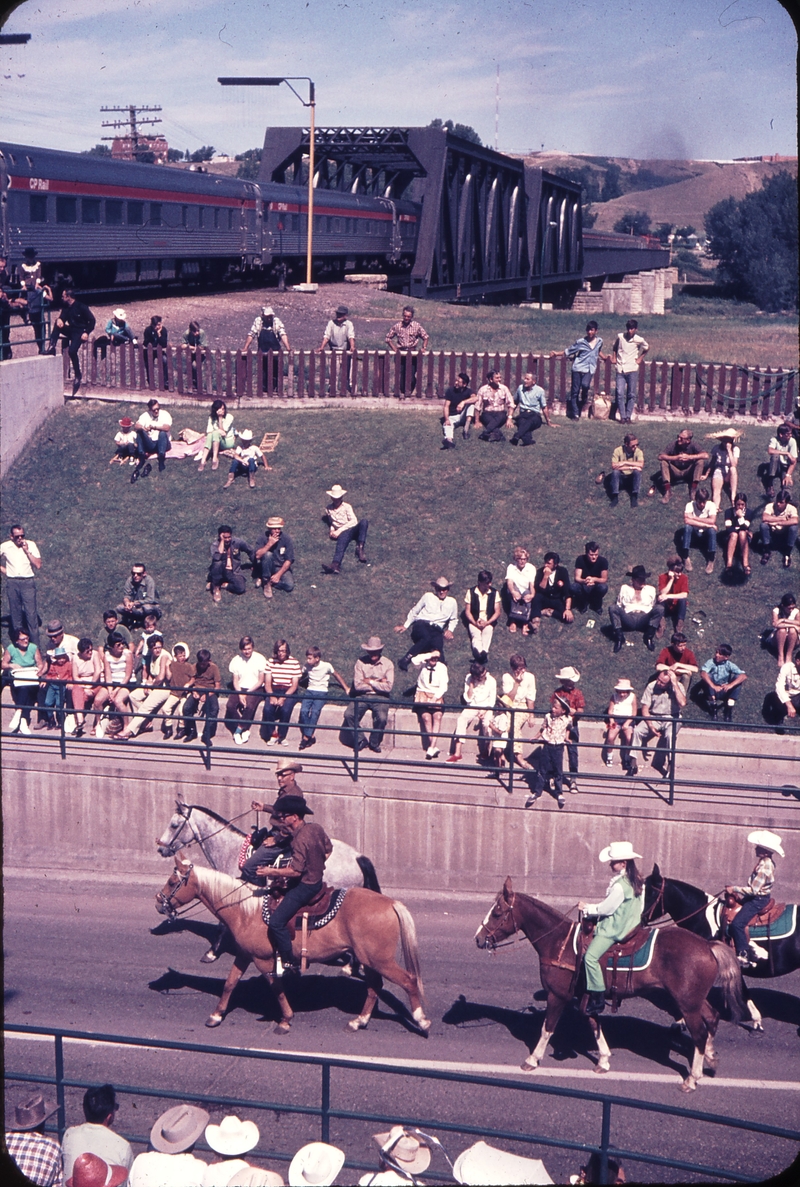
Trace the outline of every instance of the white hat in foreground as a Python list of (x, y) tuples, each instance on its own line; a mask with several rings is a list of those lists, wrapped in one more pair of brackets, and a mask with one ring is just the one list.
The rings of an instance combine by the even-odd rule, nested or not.
[(633, 691), (633, 686), (629, 678), (620, 678), (615, 685), (613, 689), (620, 691)]
[(275, 1172), (254, 1167), (247, 1166), (247, 1168), (239, 1171), (228, 1181), (227, 1187), (284, 1187), (284, 1180)]
[(777, 835), (767, 830), (756, 830), (748, 834), (748, 842), (761, 847), (768, 849), (782, 857), (786, 857), (782, 845), (781, 838)]
[(569, 681), (575, 683), (577, 683), (580, 679), (580, 672), (575, 668), (571, 666), (566, 666), (555, 674), (556, 679)]
[(396, 1185), (407, 1185), (411, 1181), (406, 1175), (402, 1175), (391, 1169), (389, 1170), (372, 1172), (365, 1175), (359, 1180), (359, 1187), (396, 1187)]
[(520, 1185), (545, 1185), (554, 1183), (541, 1160), (516, 1155), (488, 1145), (480, 1141), (459, 1155), (454, 1165), (454, 1176), (457, 1182), (475, 1187), (496, 1187), (500, 1184), (516, 1187)]
[(243, 441), (249, 442), (253, 440), (253, 431), (249, 429), (244, 429), (239, 432), (238, 431), (236, 435)]
[(395, 1125), (390, 1131), (373, 1135), (373, 1140), (379, 1145), (382, 1154), (385, 1154), (400, 1165), (402, 1169), (413, 1175), (424, 1172), (430, 1164), (431, 1158), (430, 1150), (411, 1135), (405, 1133), (403, 1126)]
[(325, 492), (332, 498), (341, 498), (348, 493), (339, 483), (333, 485), (331, 489), (330, 489)]
[(250, 1150), (257, 1145), (259, 1138), (259, 1131), (257, 1125), (251, 1120), (244, 1121), (233, 1115), (228, 1115), (222, 1119), (220, 1124), (207, 1124), (205, 1131), (206, 1140), (213, 1151), (226, 1155), (235, 1156)]
[(629, 841), (613, 842), (601, 851), (599, 855), (599, 862), (604, 863), (615, 861), (625, 861), (643, 857), (634, 851), (632, 845)]
[(329, 1187), (335, 1180), (344, 1163), (345, 1155), (343, 1151), (331, 1145), (320, 1142), (312, 1142), (301, 1148), (295, 1155), (290, 1165), (288, 1175), (289, 1187)]

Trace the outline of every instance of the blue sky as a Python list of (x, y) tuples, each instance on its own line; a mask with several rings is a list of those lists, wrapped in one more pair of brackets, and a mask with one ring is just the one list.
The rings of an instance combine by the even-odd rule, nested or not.
[(779, 0), (469, 0), (440, 4), (413, 0), (43, 0), (25, 0), (6, 21), (3, 31), (33, 34), (26, 47), (2, 47), (0, 135), (13, 141), (80, 151), (100, 141), (101, 107), (137, 103), (163, 106), (162, 130), (173, 147), (194, 149), (205, 143), (232, 154), (262, 143), (265, 125), (304, 123), (304, 111), (287, 89), (223, 90), (215, 81), (219, 74), (304, 74), (315, 78), (320, 125), (419, 125), (438, 117), (474, 125), (486, 144), (494, 144), (496, 69), (500, 65), (500, 150), (516, 152), (552, 150), (622, 156), (725, 158), (773, 153), (796, 154), (796, 32)]

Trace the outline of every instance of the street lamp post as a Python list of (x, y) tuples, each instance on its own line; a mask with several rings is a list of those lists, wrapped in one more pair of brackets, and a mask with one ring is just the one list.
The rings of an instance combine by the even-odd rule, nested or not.
[[(314, 190), (313, 185), (315, 161), (315, 83), (307, 76), (282, 76), (280, 77), (218, 77), (219, 84), (225, 86), (277, 86), (286, 83), (304, 107), (310, 108), (310, 132), (309, 155), (308, 196), (307, 257), (306, 283), (311, 285), (313, 240), (313, 204)], [(308, 83), (309, 91), (309, 98), (306, 102), (291, 84), (295, 81), (304, 81)]]

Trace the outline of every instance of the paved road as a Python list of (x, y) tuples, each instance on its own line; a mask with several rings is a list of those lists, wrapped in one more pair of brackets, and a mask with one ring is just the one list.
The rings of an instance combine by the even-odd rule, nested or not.
[[(12, 877), (5, 881), (6, 1021), (276, 1051), (337, 1054), (509, 1076), (546, 1085), (596, 1091), (796, 1128), (800, 1090), (800, 972), (753, 991), (766, 1023), (763, 1037), (722, 1022), (718, 1037), (720, 1073), (687, 1098), (677, 1091), (688, 1052), (685, 1038), (669, 1029), (670, 1017), (647, 1002), (628, 1003), (604, 1028), (613, 1052), (611, 1074), (593, 1074), (588, 1031), (581, 1017), (566, 1018), (557, 1034), (557, 1048), (531, 1078), (516, 1070), (538, 1037), (542, 1008), (535, 954), (526, 942), (492, 956), (476, 949), (472, 938), (489, 902), (473, 896), (400, 893), (416, 917), (433, 1029), (425, 1041), (398, 1016), (391, 988), (369, 1030), (353, 1036), (343, 1024), (360, 1009), (362, 986), (330, 970), (304, 978), (294, 995), (298, 1016), (290, 1037), (274, 1036), (264, 982), (252, 976), (241, 986), (231, 1014), (220, 1029), (209, 1032), (203, 1024), (215, 1002), (230, 963), (199, 964), (211, 918), (202, 912), (168, 935), (153, 908), (154, 881), (109, 889), (106, 880)], [(594, 1103), (381, 1076), (359, 1070), (333, 1073), (334, 1105), (345, 1109), (419, 1116), (455, 1124), (483, 1124), (565, 1140), (595, 1142), (599, 1136), (600, 1106)], [(272, 1064), (255, 1065), (227, 1057), (123, 1051), (117, 1047), (71, 1044), (67, 1054), (68, 1073), (78, 1078), (144, 1085), (196, 1095), (204, 1093), (308, 1105), (319, 1100), (319, 1072)], [(782, 1169), (797, 1153), (788, 1143), (619, 1108), (612, 1116), (612, 1139), (622, 1147), (695, 1160), (760, 1176)], [(270, 1111), (260, 1114), (263, 1150), (290, 1150), (319, 1135), (316, 1121)], [(7, 1051), (8, 1068), (42, 1073), (53, 1064), (47, 1043), (11, 1039)], [(357, 1161), (372, 1162), (368, 1123), (336, 1121), (331, 1134)], [(144, 1134), (158, 1109), (156, 1102), (128, 1097), (118, 1124), (130, 1134)], [(560, 1181), (581, 1161), (575, 1153), (539, 1145), (533, 1151)], [(642, 1165), (637, 1176), (652, 1182), (686, 1177)], [(469, 1144), (462, 1136), (449, 1138), (453, 1155)], [(79, 1105), (76, 1093), (67, 1108), (70, 1121)]]

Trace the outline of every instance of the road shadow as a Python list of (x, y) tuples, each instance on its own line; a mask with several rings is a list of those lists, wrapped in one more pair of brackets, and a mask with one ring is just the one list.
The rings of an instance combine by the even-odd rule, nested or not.
[[(366, 997), (366, 986), (362, 978), (306, 974), (285, 989), (292, 1010), (299, 1014), (308, 1014), (335, 1008), (349, 1019), (361, 1013)], [(271, 989), (262, 976), (243, 976), (232, 993), (228, 1014), (239, 1009), (258, 1017), (259, 1021), (276, 1022), (280, 1020), (280, 1011)], [(222, 993), (226, 977), (214, 977), (185, 973), (170, 968), (162, 976), (148, 983), (148, 988), (164, 995), (190, 990), (211, 997), (215, 1006)], [(372, 1015), (373, 1019), (393, 1021), (411, 1033), (419, 1034), (419, 1030), (405, 1004), (384, 987), (379, 994), (379, 1002)]]
[(800, 999), (793, 995), (776, 990), (762, 987), (762, 983), (755, 983), (751, 981), (747, 984), (748, 993), (765, 1020), (769, 1019), (774, 1021), (785, 1022), (796, 1027), (800, 1035)]
[[(174, 922), (165, 919), (155, 927), (150, 929), (150, 934), (159, 937), (179, 934), (185, 932), (197, 935), (205, 940), (210, 944), (217, 936), (219, 929), (219, 924), (192, 919), (181, 919)], [(232, 946), (224, 949), (232, 954), (234, 950)]]
[[(690, 1038), (667, 1024), (662, 1025), (621, 1013), (615, 1016), (607, 1012), (600, 1019), (603, 1032), (612, 1051), (626, 1050), (685, 1077), (687, 1065), (676, 1060), (675, 1055), (691, 1063), (693, 1048)], [(545, 1012), (530, 1008), (520, 1011), (469, 1001), (462, 994), (443, 1016), (443, 1023), (465, 1028), (487, 1022), (504, 1026), (512, 1037), (527, 1046), (530, 1055), (540, 1038)], [(593, 1035), (587, 1018), (573, 1005), (565, 1009), (558, 1023), (547, 1055), (557, 1062), (565, 1062), (583, 1057), (597, 1064), (597, 1055)], [(540, 990), (536, 998), (543, 996)]]

